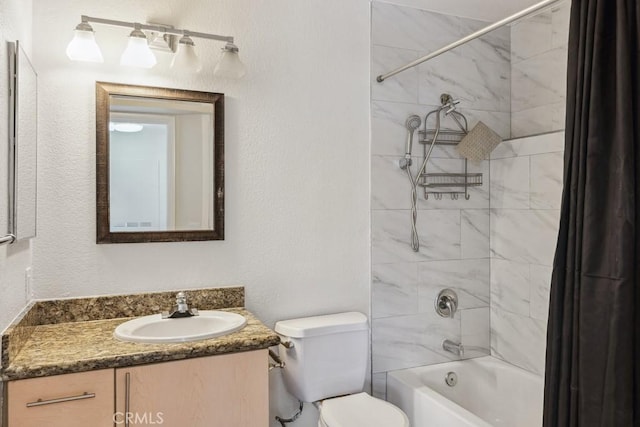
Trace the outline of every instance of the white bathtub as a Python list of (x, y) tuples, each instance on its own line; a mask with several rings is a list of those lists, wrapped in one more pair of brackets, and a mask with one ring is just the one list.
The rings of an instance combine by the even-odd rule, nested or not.
[[(543, 378), (513, 366), (490, 356), (485, 357), (389, 372), (387, 378), (387, 399), (400, 408), (408, 415), (412, 427), (485, 427), (501, 426), (508, 427), (542, 427)], [(450, 371), (457, 375), (457, 384), (452, 387), (445, 382), (445, 378)]]

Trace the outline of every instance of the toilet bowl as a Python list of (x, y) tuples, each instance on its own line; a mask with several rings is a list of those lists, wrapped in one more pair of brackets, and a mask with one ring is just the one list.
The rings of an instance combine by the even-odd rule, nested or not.
[(409, 421), (405, 413), (392, 404), (383, 400), (373, 397), (363, 392), (361, 393), (341, 397), (328, 399), (320, 403), (320, 418), (318, 423), (318, 427), (352, 427), (356, 426), (377, 427), (409, 427)]

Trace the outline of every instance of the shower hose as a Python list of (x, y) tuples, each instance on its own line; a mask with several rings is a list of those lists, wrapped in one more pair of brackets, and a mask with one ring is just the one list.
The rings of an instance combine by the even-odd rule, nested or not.
[[(440, 113), (445, 107), (443, 106), (438, 109), (436, 115), (436, 125), (434, 135), (428, 150), (425, 154), (421, 166), (414, 178), (410, 169), (410, 162), (407, 162), (406, 169), (407, 175), (409, 179), (411, 188), (411, 207), (410, 211), (411, 219), (411, 240), (410, 244), (413, 251), (418, 252), (420, 248), (420, 243), (417, 228), (417, 188), (420, 178), (425, 171), (440, 130)], [(426, 135), (426, 116), (424, 126)]]

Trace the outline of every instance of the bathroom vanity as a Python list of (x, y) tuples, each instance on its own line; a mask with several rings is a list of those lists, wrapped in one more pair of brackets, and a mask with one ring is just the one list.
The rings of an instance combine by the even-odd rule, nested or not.
[[(143, 425), (165, 424), (171, 426), (186, 425), (195, 427), (230, 426), (262, 427), (268, 424), (268, 404), (267, 349), (246, 352), (137, 366), (92, 371), (13, 381), (8, 382), (8, 426), (40, 427), (44, 425), (55, 427), (84, 426)], [(131, 414), (127, 424), (127, 413)]]
[(247, 319), (247, 325), (241, 330), (224, 336), (192, 342), (164, 344), (145, 344), (120, 341), (113, 336), (114, 328), (132, 318), (150, 314), (171, 304), (172, 293), (35, 302), (3, 335), (4, 427), (59, 426), (110, 426), (159, 425), (201, 427), (232, 426), (255, 427), (268, 425), (268, 347), (279, 343), (279, 337), (242, 307), (244, 301), (243, 288), (223, 288), (214, 290), (188, 291), (194, 306), (204, 309), (216, 309), (240, 314)]

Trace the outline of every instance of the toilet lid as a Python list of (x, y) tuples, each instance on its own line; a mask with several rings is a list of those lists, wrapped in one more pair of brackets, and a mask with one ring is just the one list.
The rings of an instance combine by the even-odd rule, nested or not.
[(330, 399), (323, 402), (320, 413), (320, 417), (324, 424), (331, 427), (409, 427), (409, 422), (407, 417), (400, 409), (388, 402), (372, 397), (365, 393), (359, 393), (342, 397)]

